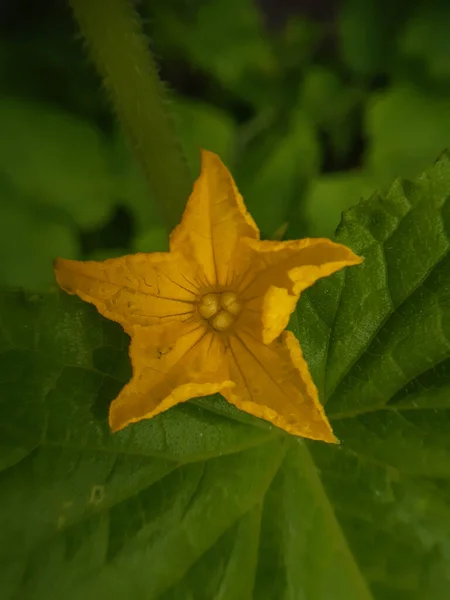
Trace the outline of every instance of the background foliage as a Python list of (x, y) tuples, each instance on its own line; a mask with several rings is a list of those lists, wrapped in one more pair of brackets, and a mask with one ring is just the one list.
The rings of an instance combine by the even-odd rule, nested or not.
[[(413, 177), (434, 161), (450, 140), (450, 11), (445, 0), (405, 3), (400, 0), (344, 0), (337, 8), (334, 2), (259, 4), (250, 0), (169, 0), (157, 3), (143, 0), (138, 3), (170, 96), (170, 108), (194, 177), (198, 170), (198, 149), (202, 146), (218, 152), (230, 168), (265, 236), (273, 236), (283, 225), (289, 234), (332, 235), (342, 210), (386, 185), (397, 175)], [(119, 132), (94, 70), (87, 60), (68, 11), (62, 2), (47, 0), (37, 7), (34, 2), (22, 0), (1, 3), (0, 91), (0, 283), (40, 289), (52, 284), (51, 261), (55, 256), (86, 258), (112, 256), (128, 251), (162, 249), (167, 239), (143, 178)]]
[[(121, 134), (63, 2), (21, 0), (0, 3), (0, 286), (27, 288), (28, 292), (2, 291), (0, 305), (0, 403), (2, 410), (0, 453), (0, 598), (11, 600), (129, 598), (245, 600), (249, 597), (318, 600), (443, 600), (450, 596), (449, 297), (450, 166), (445, 156), (425, 177), (417, 178), (450, 143), (450, 10), (445, 0), (381, 0), (303, 3), (238, 0), (174, 0), (137, 2), (168, 89), (170, 109), (194, 178), (199, 169), (199, 146), (218, 152), (232, 171), (252, 213), (265, 236), (332, 235), (343, 211), (365, 197), (365, 202), (347, 212), (337, 237), (367, 258), (362, 268), (324, 281), (304, 295), (293, 322), (342, 447), (295, 441), (213, 398), (184, 405), (110, 438), (106, 428), (107, 404), (129, 375), (126, 334), (85, 305), (53, 290), (52, 258), (104, 258), (132, 251), (165, 249), (168, 237), (144, 179)], [(389, 187), (397, 175), (408, 179)]]

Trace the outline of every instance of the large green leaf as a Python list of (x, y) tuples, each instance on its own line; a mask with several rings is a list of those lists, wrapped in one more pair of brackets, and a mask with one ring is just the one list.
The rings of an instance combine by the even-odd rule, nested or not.
[(372, 194), (373, 184), (368, 174), (363, 171), (352, 171), (324, 174), (312, 182), (304, 201), (304, 205), (300, 208), (308, 219), (309, 229), (315, 236), (322, 236), (331, 237), (339, 222), (343, 211), (358, 202), (362, 198)]
[(363, 91), (354, 86), (345, 84), (337, 72), (322, 66), (313, 65), (306, 72), (300, 90), (300, 102), (302, 107), (320, 130), (329, 136), (330, 147), (334, 159), (339, 161), (348, 155), (354, 147), (357, 133), (358, 119), (354, 117), (356, 109), (363, 96)]
[(224, 111), (206, 103), (184, 99), (180, 97), (173, 104), (174, 124), (193, 177), (197, 178), (200, 172), (200, 148), (210, 150), (218, 154), (226, 164), (230, 164), (233, 158), (234, 148), (236, 141), (236, 127), (231, 116)]
[(367, 167), (379, 183), (388, 184), (394, 176), (415, 177), (439, 154), (450, 146), (450, 106), (447, 97), (425, 92), (415, 86), (402, 84), (394, 86), (387, 90), (373, 95), (368, 105), (366, 116), (366, 129), (369, 140), (367, 162)]
[(449, 545), (450, 541), (450, 263), (448, 231), (450, 227), (450, 161), (445, 156), (428, 174), (415, 181), (398, 181), (385, 197), (374, 196), (346, 213), (336, 236), (366, 257), (364, 264), (327, 279), (303, 295), (292, 322), (342, 445), (334, 446), (292, 438), (230, 406), (219, 397), (195, 400), (111, 436), (106, 425), (107, 405), (130, 375), (126, 350), (128, 339), (118, 326), (99, 317), (92, 307), (62, 294), (30, 296), (21, 292), (2, 293), (0, 309), (1, 470), (0, 477), (0, 587), (4, 600), (178, 599), (383, 600), (444, 600), (450, 593)]
[(317, 174), (320, 162), (320, 147), (317, 133), (312, 122), (308, 119), (303, 111), (297, 109), (291, 113), (287, 129), (281, 132), (275, 131), (269, 136), (255, 139), (252, 146), (243, 156), (242, 162), (236, 165), (236, 178), (238, 186), (245, 199), (246, 204), (264, 237), (270, 237), (290, 219), (292, 207), (298, 212), (298, 203), (310, 179)]
[(152, 227), (163, 227), (161, 215), (158, 211), (157, 206), (143, 171), (133, 155), (130, 147), (121, 131), (117, 131), (111, 148), (111, 155), (110, 160), (114, 176), (114, 191), (117, 203), (128, 208), (134, 217), (133, 222), (138, 237), (144, 235)]
[(296, 316), (295, 329), (303, 343), (303, 348), (337, 434), (343, 444), (338, 448), (311, 444), (312, 455), (321, 473), (328, 496), (354, 555), (371, 585), (375, 598), (435, 599), (446, 598), (450, 595), (450, 565), (448, 552), (450, 539), (450, 256), (450, 160), (445, 155), (429, 173), (414, 181), (396, 181), (385, 197), (373, 196), (345, 214), (336, 237), (366, 258), (364, 264), (317, 284), (301, 301)]
[(37, 290), (42, 290), (53, 284), (52, 263), (56, 255), (71, 258), (78, 258), (79, 254), (78, 242), (75, 229), (70, 222), (66, 222), (51, 211), (31, 207), (18, 196), (8, 191), (0, 189), (0, 222), (1, 226), (0, 245), (0, 285), (15, 286), (25, 286), (30, 289)]
[(260, 12), (252, 0), (215, 0), (211, 2), (182, 2), (175, 8), (167, 2), (148, 2), (148, 14), (152, 22), (152, 36), (159, 51), (165, 56), (175, 55), (189, 61), (192, 66), (212, 75), (225, 89), (259, 106), (264, 105), (264, 100), (273, 96), (273, 89), (267, 82), (276, 80), (277, 61)]
[(70, 215), (81, 227), (91, 227), (101, 224), (108, 216), (115, 202), (113, 180), (110, 168), (107, 145), (98, 131), (88, 123), (69, 114), (28, 102), (3, 98), (0, 102), (0, 178), (6, 179), (17, 193), (27, 198), (34, 207), (43, 207), (55, 209)]
[(404, 22), (408, 9), (402, 0), (367, 0), (363, 2), (356, 0), (344, 0), (339, 11), (338, 20), (338, 26), (341, 55), (347, 65), (358, 74), (367, 76), (372, 74), (390, 70), (396, 61), (396, 39), (399, 28)]
[(411, 17), (405, 24), (399, 40), (399, 46), (401, 51), (405, 56), (413, 60), (415, 66), (424, 67), (431, 76), (437, 79), (448, 80), (450, 71), (450, 38), (448, 34), (450, 19), (450, 8), (447, 2), (443, 1), (428, 3), (420, 3), (415, 8)]

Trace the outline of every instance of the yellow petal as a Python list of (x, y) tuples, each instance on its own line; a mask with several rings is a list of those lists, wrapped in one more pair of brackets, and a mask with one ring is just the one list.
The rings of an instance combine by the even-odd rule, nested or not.
[(297, 340), (291, 332), (285, 332), (276, 340), (269, 345), (264, 344), (256, 339), (249, 333), (242, 331), (229, 339), (230, 358), (229, 363), (230, 377), (237, 385), (233, 388), (225, 389), (222, 393), (228, 401), (244, 411), (266, 420), (294, 435), (333, 443), (337, 443), (318, 397), (317, 389), (312, 379)]
[(185, 257), (203, 267), (205, 276), (211, 286), (219, 285), (224, 286), (232, 283), (235, 270), (235, 264), (239, 257), (237, 250), (241, 237), (259, 239), (259, 231), (251, 216), (247, 211), (231, 175), (218, 156), (209, 151), (202, 151), (202, 168), (186, 207), (181, 223), (172, 233), (170, 239), (170, 249), (183, 253)]
[(102, 262), (89, 261), (85, 262), (59, 259), (55, 262), (55, 273), (57, 281), (61, 288), (70, 294), (76, 294), (82, 299), (95, 305), (102, 315), (121, 324), (129, 333), (134, 325), (145, 325), (190, 319), (194, 316), (195, 301), (202, 283), (196, 275), (193, 266), (186, 263), (180, 256), (163, 253), (144, 254), (142, 253), (109, 260)]
[(176, 327), (135, 327), (130, 349), (130, 355), (133, 368), (133, 377), (111, 404), (109, 419), (111, 430), (117, 431), (132, 423), (151, 418), (181, 402), (197, 397), (216, 393), (234, 385), (228, 378), (224, 347), (220, 338), (199, 324), (184, 324)]
[(355, 254), (346, 246), (321, 238), (281, 242), (271, 241), (243, 240), (242, 256), (246, 255), (241, 267), (245, 271), (245, 264), (251, 264), (252, 268), (243, 277), (240, 284), (241, 294), (249, 309), (261, 313), (262, 337), (264, 343), (269, 344), (284, 330), (295, 307), (301, 292), (321, 278), (329, 275), (347, 266), (359, 264), (363, 259)]

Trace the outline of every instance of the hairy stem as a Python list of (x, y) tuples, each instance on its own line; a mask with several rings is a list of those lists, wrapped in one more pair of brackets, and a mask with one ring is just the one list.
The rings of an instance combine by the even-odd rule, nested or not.
[(158, 205), (169, 227), (178, 224), (192, 186), (191, 176), (182, 154), (180, 145), (174, 131), (164, 96), (164, 88), (159, 76), (138, 16), (129, 0), (69, 0), (75, 16), (97, 69), (111, 97), (115, 109), (147, 178)]

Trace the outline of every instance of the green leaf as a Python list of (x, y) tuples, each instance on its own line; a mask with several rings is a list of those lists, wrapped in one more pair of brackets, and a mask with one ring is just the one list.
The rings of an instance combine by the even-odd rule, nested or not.
[(419, 5), (405, 25), (399, 40), (399, 46), (403, 55), (416, 61), (420, 65), (424, 65), (430, 75), (437, 79), (448, 80), (450, 69), (450, 38), (448, 34), (448, 30), (450, 19), (450, 10), (448, 5), (442, 2)]
[(394, 176), (416, 177), (437, 155), (450, 146), (450, 105), (447, 99), (424, 92), (411, 86), (404, 85), (395, 87), (374, 96), (368, 106), (366, 118), (366, 128), (369, 139), (367, 166), (380, 183), (387, 184)]
[(388, 70), (395, 64), (396, 50), (396, 37), (399, 29), (405, 19), (405, 3), (401, 0), (367, 0), (363, 2), (356, 0), (345, 0), (339, 12), (338, 22), (341, 53), (345, 63), (358, 74), (366, 76)]
[(323, 477), (327, 492), (353, 553), (371, 585), (375, 598), (444, 599), (450, 592), (450, 571), (448, 557), (448, 541), (450, 534), (450, 407), (449, 397), (450, 365), (450, 160), (446, 154), (428, 173), (414, 181), (398, 180), (385, 196), (374, 196), (345, 213), (336, 238), (366, 258), (364, 264), (319, 283), (301, 298), (294, 325), (305, 354), (341, 445), (338, 449), (317, 444), (311, 445), (312, 455)]
[(444, 600), (450, 593), (448, 542), (450, 534), (450, 241), (450, 160), (445, 155), (427, 174), (414, 181), (397, 181), (385, 196), (374, 196), (346, 212), (336, 237), (366, 258), (363, 264), (321, 281), (302, 297), (292, 323), (342, 445), (336, 446), (293, 438), (241, 412), (217, 396), (192, 401), (112, 435), (107, 429), (107, 406), (131, 375), (127, 352), (128, 339), (119, 326), (100, 317), (91, 306), (65, 294), (31, 295), (20, 292), (2, 292), (0, 301), (0, 583), (5, 600), (47, 600), (52, 597), (78, 600), (142, 598), (164, 600), (183, 598), (237, 600), (295, 599), (322, 600)]
[(97, 225), (106, 219), (113, 205), (113, 185), (105, 142), (97, 131), (87, 123), (68, 114), (37, 105), (16, 100), (3, 99), (0, 103), (0, 177), (5, 178), (20, 196), (26, 197), (33, 206), (55, 208), (68, 214), (82, 227), (91, 227)]
[(344, 157), (350, 153), (355, 143), (356, 130), (358, 119), (355, 119), (355, 110), (363, 96), (363, 92), (356, 87), (344, 84), (336, 71), (315, 65), (308, 69), (301, 86), (300, 95), (300, 101), (301, 105), (319, 129), (330, 137), (331, 150), (337, 159)]
[(230, 164), (233, 158), (236, 135), (236, 127), (231, 116), (224, 111), (206, 103), (190, 101), (179, 97), (175, 102), (173, 108), (176, 131), (181, 142), (190, 168), (194, 178), (200, 174), (200, 149), (206, 149), (217, 153), (226, 164)]
[(276, 77), (276, 59), (267, 33), (264, 28), (261, 12), (252, 0), (213, 0), (215, 2), (183, 4), (175, 9), (168, 3), (149, 3), (148, 13), (152, 23), (152, 36), (157, 46), (164, 55), (176, 54), (178, 58), (187, 59), (190, 64), (211, 75), (226, 89), (249, 101), (261, 106), (263, 102), (272, 91), (266, 81)]
[[(310, 65), (313, 61), (319, 48), (325, 34), (326, 25), (316, 20), (312, 20), (302, 15), (296, 14), (290, 14), (286, 21), (280, 13), (281, 21), (284, 21), (282, 27), (275, 26), (270, 28), (270, 32), (273, 37), (274, 49), (279, 67), (279, 71), (283, 73), (286, 85), (289, 85), (289, 81), (286, 81), (286, 75), (289, 77), (293, 69), (297, 73)], [(293, 78), (293, 83), (298, 83), (297, 78)], [(271, 25), (275, 25), (272, 19)]]
[(0, 221), (1, 225), (0, 248), (0, 284), (10, 286), (24, 286), (33, 290), (42, 290), (55, 283), (52, 270), (52, 263), (57, 256), (63, 256), (67, 258), (78, 258), (79, 249), (75, 230), (72, 226), (50, 211), (38, 210), (7, 190), (1, 190), (0, 195)]
[(146, 231), (146, 233), (136, 237), (133, 243), (133, 252), (165, 252), (169, 251), (169, 239), (167, 231), (161, 227), (159, 228), (155, 227)]
[(114, 195), (118, 204), (122, 204), (129, 208), (133, 214), (137, 236), (145, 235), (150, 228), (159, 227), (163, 228), (162, 216), (159, 212), (152, 192), (141, 167), (136, 160), (121, 131), (117, 131), (111, 146), (110, 159), (114, 180)]
[(264, 236), (271, 236), (288, 221), (292, 207), (297, 208), (310, 178), (317, 176), (320, 160), (320, 148), (315, 128), (302, 110), (293, 111), (285, 132), (275, 132), (261, 141), (257, 139), (253, 141), (254, 150), (248, 148), (241, 162), (237, 165), (236, 180), (248, 208)]
[(349, 171), (323, 175), (317, 179), (313, 181), (301, 209), (309, 222), (309, 227), (312, 235), (317, 236), (332, 237), (340, 220), (343, 211), (355, 204), (362, 198), (371, 195), (373, 186), (369, 176), (365, 172)]

